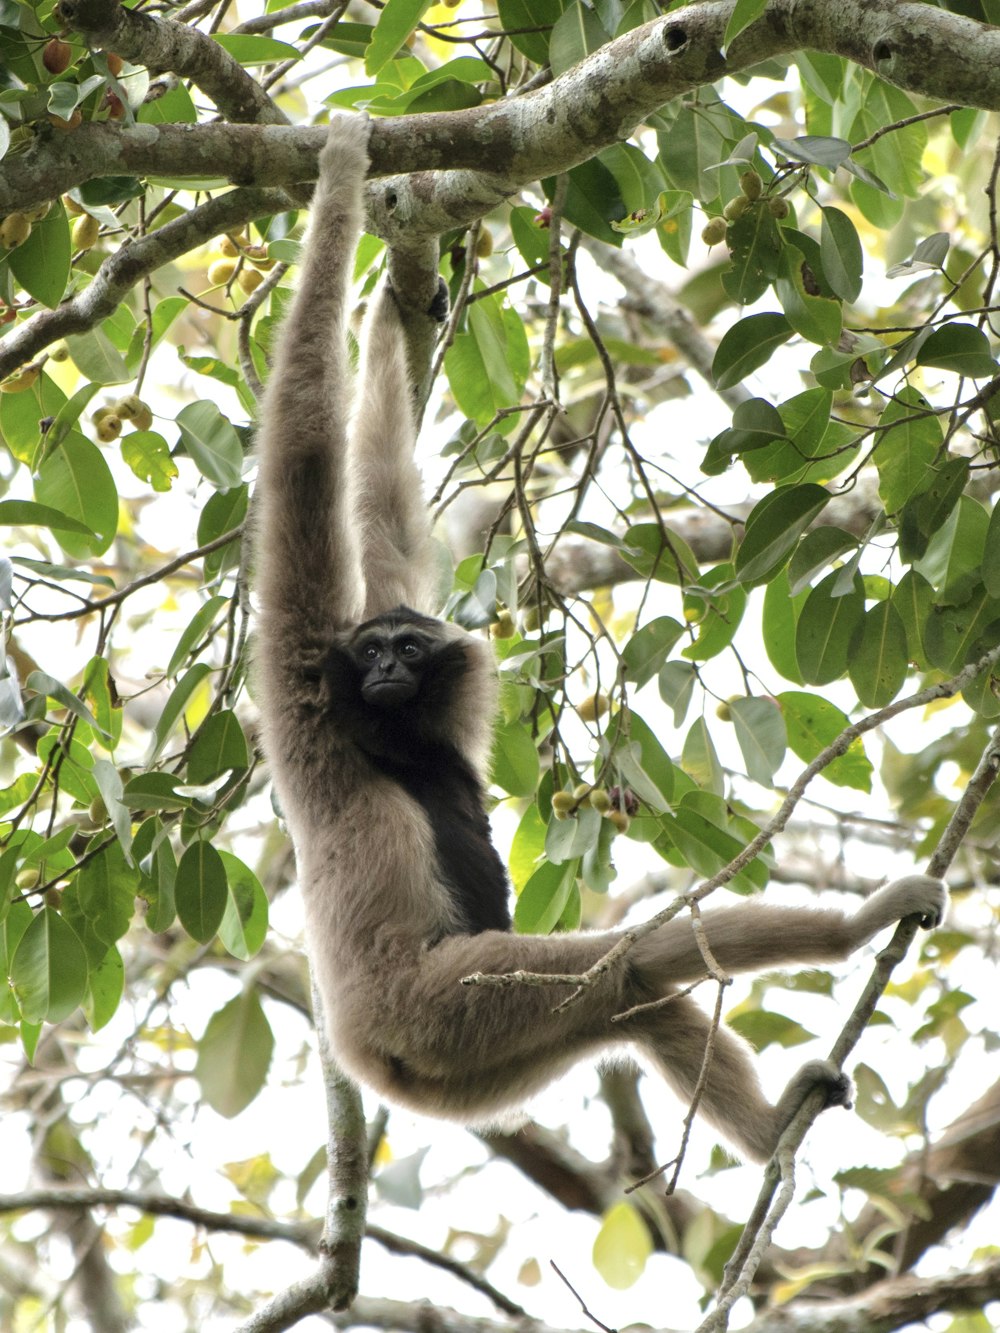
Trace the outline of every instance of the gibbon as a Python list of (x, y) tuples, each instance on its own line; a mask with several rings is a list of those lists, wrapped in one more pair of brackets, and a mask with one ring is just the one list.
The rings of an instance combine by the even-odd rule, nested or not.
[[(390, 285), (382, 285), (366, 318), (356, 407), (351, 426), (345, 319), (354, 248), (360, 231), (369, 124), (361, 115), (337, 114), (324, 147), (298, 286), (275, 350), (260, 430), (255, 542), (260, 609), (256, 671), (265, 742), (279, 801), (295, 844), (310, 956), (334, 1052), (347, 1072), (391, 1102), (468, 1123), (496, 1123), (583, 1058), (629, 1044), (685, 1099), (691, 1096), (703, 1061), (710, 1021), (689, 995), (613, 1023), (612, 1018), (701, 978), (706, 970), (689, 922), (678, 918), (637, 942), (623, 961), (563, 1012), (553, 1012), (569, 988), (462, 985), (472, 973), (583, 973), (616, 943), (618, 932), (525, 936), (512, 933), (505, 871), (491, 841), (483, 788), (497, 692), (493, 655), (487, 642), (433, 617), (435, 568), (413, 452), (411, 395), (399, 309)], [(913, 913), (927, 925), (939, 922), (947, 894), (939, 880), (913, 874), (878, 891), (854, 915), (747, 903), (705, 912), (703, 925), (714, 957), (728, 972), (843, 959), (880, 930)], [(729, 1029), (718, 1031), (700, 1109), (744, 1154), (764, 1161), (811, 1086), (826, 1086), (829, 1104), (847, 1101), (850, 1083), (822, 1060), (804, 1067), (774, 1106), (761, 1093), (750, 1050)]]

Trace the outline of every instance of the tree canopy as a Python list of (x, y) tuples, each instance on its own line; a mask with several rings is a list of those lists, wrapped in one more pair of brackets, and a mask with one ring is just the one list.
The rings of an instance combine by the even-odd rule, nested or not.
[[(601, 1320), (680, 1328), (896, 1330), (935, 1317), (953, 1333), (987, 1333), (1000, 1295), (996, 1234), (1000, 1123), (995, 987), (1000, 741), (1000, 520), (998, 516), (1000, 0), (693, 0), (312, 0), (123, 5), (117, 0), (0, 0), (0, 600), (5, 634), (0, 689), (0, 1029), (10, 1081), (0, 1133), (0, 1323), (15, 1329), (383, 1327), (499, 1330)], [(502, 686), (490, 790), (521, 932), (653, 922), (737, 895), (855, 896), (914, 866), (949, 878), (952, 915), (931, 938), (904, 922), (875, 962), (731, 984), (709, 958), (699, 995), (787, 1073), (810, 1041), (853, 1069), (858, 1117), (877, 1134), (856, 1143), (840, 1121), (808, 1103), (766, 1173), (742, 1168), (632, 1068), (607, 1069), (571, 1086), (602, 1118), (450, 1136), (446, 1154), (426, 1156), (436, 1130), (363, 1103), (316, 1044), (289, 849), (259, 752), (253, 696), (252, 431), (274, 333), (287, 304), (330, 109), (373, 118), (365, 230), (355, 269), (359, 305), (387, 269), (406, 304), (423, 311), (444, 276), (452, 309), (438, 345), (414, 319), (409, 343), (429, 497), (441, 537), (443, 614), (494, 639)], [(570, 1272), (550, 1275), (539, 1231), (520, 1241), (510, 1218), (538, 1210), (557, 1229), (582, 1212)], [(359, 1282), (360, 1253), (389, 1255)], [(664, 1306), (654, 1280), (689, 1293)]]

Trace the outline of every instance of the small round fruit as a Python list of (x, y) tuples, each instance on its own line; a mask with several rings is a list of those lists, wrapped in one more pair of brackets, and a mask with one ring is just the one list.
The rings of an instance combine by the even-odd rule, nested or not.
[(39, 368), (36, 364), (24, 367), (6, 380), (0, 383), (0, 393), (14, 394), (30, 390), (35, 383), (39, 374)]
[(624, 811), (617, 809), (613, 809), (608, 812), (607, 817), (615, 828), (617, 833), (623, 834), (627, 832), (630, 826), (630, 818)]
[(60, 340), (49, 349), (49, 359), (57, 363), (61, 363), (67, 361), (70, 355), (70, 350), (68, 345), (64, 340)]
[(129, 394), (117, 400), (111, 410), (125, 421), (131, 421), (145, 405), (142, 399), (137, 394)]
[(53, 113), (48, 114), (47, 119), (54, 128), (61, 132), (68, 132), (77, 129), (82, 122), (82, 112), (78, 106), (73, 111), (68, 119), (59, 116)]
[(715, 712), (718, 719), (727, 722), (732, 721), (732, 712), (731, 707), (728, 701), (722, 701), (717, 706)]
[(578, 715), (584, 722), (591, 722), (607, 713), (610, 706), (609, 698), (605, 693), (599, 691), (581, 701), (577, 708)]
[(151, 429), (153, 422), (153, 415), (152, 411), (148, 405), (144, 403), (141, 408), (133, 417), (133, 424), (138, 431), (147, 431)]
[(611, 808), (611, 802), (607, 791), (602, 788), (594, 788), (589, 795), (589, 803), (591, 807), (601, 814), (605, 814), (609, 812)]
[(105, 56), (109, 73), (116, 78), (120, 75), (123, 67), (123, 61), (121, 56), (114, 52), (106, 52)]
[(790, 211), (790, 206), (785, 198), (777, 197), (768, 200), (768, 209), (772, 217), (778, 220), (782, 220), (788, 216)]
[(98, 219), (89, 213), (83, 213), (73, 224), (71, 233), (74, 250), (84, 251), (88, 250), (94, 246), (99, 238), (100, 226)]
[(75, 216), (82, 216), (86, 211), (77, 201), (67, 194), (63, 196), (63, 204), (68, 215)]
[(122, 430), (122, 420), (112, 411), (101, 418), (96, 427), (96, 433), (99, 440), (105, 443), (109, 443), (118, 438)]
[(244, 292), (249, 295), (264, 281), (263, 276), (260, 271), (252, 267), (245, 266), (240, 271), (237, 277), (237, 283)]
[(70, 44), (57, 37), (52, 37), (46, 44), (43, 50), (42, 59), (44, 68), (52, 75), (58, 75), (66, 71), (72, 61), (72, 49)]
[(570, 811), (574, 809), (577, 803), (574, 795), (570, 792), (564, 790), (560, 790), (553, 793), (551, 801), (552, 808), (557, 817), (565, 817)]
[(28, 891), (37, 887), (42, 881), (40, 868), (36, 866), (25, 866), (15, 875), (15, 886), (22, 891)]
[(702, 229), (701, 238), (706, 245), (712, 246), (724, 240), (727, 233), (727, 223), (723, 217), (719, 216), (710, 219)]
[(494, 240), (492, 234), (489, 229), (484, 227), (480, 230), (476, 244), (476, 254), (481, 259), (485, 259), (492, 255), (494, 248)]
[(210, 264), (207, 273), (209, 283), (214, 286), (226, 285), (233, 277), (237, 266), (236, 261), (230, 258), (219, 258)]
[(514, 620), (509, 611), (504, 610), (499, 613), (497, 620), (491, 624), (490, 629), (491, 637), (498, 640), (512, 638), (515, 632)]
[(254, 266), (262, 270), (267, 271), (273, 268), (276, 261), (268, 257), (267, 247), (260, 244), (247, 245), (243, 251), (244, 257), (250, 261)]
[(22, 244), (29, 236), (32, 230), (31, 223), (26, 215), (21, 212), (15, 212), (8, 215), (0, 225), (0, 246), (8, 250), (12, 249)]
[(763, 187), (762, 179), (756, 170), (750, 169), (742, 173), (740, 180), (741, 189), (745, 197), (752, 201), (758, 199), (761, 195)]
[(218, 248), (222, 256), (229, 258), (237, 258), (241, 251), (230, 235), (223, 235), (218, 242)]
[(102, 825), (107, 822), (109, 813), (105, 802), (102, 796), (99, 795), (94, 797), (89, 806), (88, 811), (88, 818), (96, 825)]
[(47, 200), (29, 210), (25, 210), (24, 215), (33, 224), (42, 220), (48, 215), (51, 207), (51, 201)]
[(109, 89), (106, 94), (103, 104), (104, 109), (108, 111), (108, 119), (112, 121), (118, 121), (124, 118), (125, 112), (125, 107), (123, 102), (113, 90)]
[(723, 210), (723, 217), (727, 220), (732, 222), (737, 220), (742, 217), (747, 210), (750, 202), (748, 198), (743, 195), (739, 195), (728, 201)]

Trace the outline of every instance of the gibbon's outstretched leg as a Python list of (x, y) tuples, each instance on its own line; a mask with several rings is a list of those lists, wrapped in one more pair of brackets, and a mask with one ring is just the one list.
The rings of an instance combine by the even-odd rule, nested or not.
[[(488, 644), (427, 614), (434, 564), (414, 465), (410, 393), (396, 300), (385, 287), (375, 299), (366, 326), (359, 411), (350, 432), (345, 310), (367, 164), (368, 123), (363, 117), (337, 115), (324, 148), (298, 290), (278, 342), (262, 417), (255, 536), (260, 615), (255, 666), (265, 742), (279, 799), (294, 839), (310, 955), (334, 1051), (348, 1072), (388, 1097), (425, 1112), (467, 1121), (495, 1121), (583, 1057), (626, 1043), (638, 1049), (684, 1096), (690, 1096), (704, 1055), (708, 1019), (687, 996), (613, 1022), (627, 1010), (671, 994), (706, 971), (688, 919), (677, 918), (636, 943), (623, 961), (561, 1014), (553, 1011), (568, 989), (461, 984), (473, 973), (583, 973), (609, 951), (621, 936), (578, 932), (543, 938), (511, 933), (505, 874), (491, 842), (483, 789), (497, 686)], [(713, 956), (729, 971), (842, 959), (886, 926), (912, 913), (936, 923), (946, 898), (940, 881), (914, 874), (879, 891), (855, 915), (748, 903), (705, 912), (702, 919)], [(765, 1158), (809, 1087), (823, 1084), (832, 1103), (847, 1098), (847, 1080), (823, 1061), (805, 1067), (773, 1107), (760, 1091), (751, 1054), (734, 1034), (718, 1032), (702, 1109), (751, 1157)]]

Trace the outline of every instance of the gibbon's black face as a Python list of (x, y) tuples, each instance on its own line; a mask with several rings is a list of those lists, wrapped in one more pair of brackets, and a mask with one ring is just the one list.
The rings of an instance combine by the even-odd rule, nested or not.
[(394, 710), (410, 702), (417, 694), (438, 647), (437, 622), (413, 613), (391, 613), (359, 626), (352, 639), (349, 649), (358, 673), (360, 693), (364, 702), (379, 709)]

